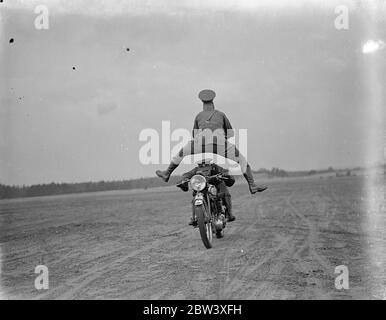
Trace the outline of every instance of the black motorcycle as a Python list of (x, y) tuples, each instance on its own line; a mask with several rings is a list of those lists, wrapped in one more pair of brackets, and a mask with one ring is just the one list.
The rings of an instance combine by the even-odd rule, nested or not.
[(227, 180), (228, 178), (220, 174), (212, 176), (206, 176), (200, 172), (199, 172), (191, 178), (182, 181), (176, 186), (181, 188), (189, 182), (193, 192), (192, 208), (194, 217), (196, 218), (202, 241), (207, 249), (212, 248), (213, 233), (218, 238), (222, 238), (224, 235), (224, 229), (226, 226), (225, 207), (223, 199), (224, 197), (224, 193), (219, 193), (215, 185), (221, 181)]

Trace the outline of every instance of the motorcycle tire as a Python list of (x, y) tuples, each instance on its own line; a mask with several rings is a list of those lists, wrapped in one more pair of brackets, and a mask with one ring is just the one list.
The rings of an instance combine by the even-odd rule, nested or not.
[(206, 222), (205, 216), (206, 216), (205, 212), (206, 208), (205, 207), (201, 205), (202, 206), (196, 206), (194, 210), (195, 210), (195, 214), (197, 219), (200, 235), (205, 247), (208, 249), (212, 248), (212, 242), (213, 238), (212, 229), (212, 225), (210, 221)]

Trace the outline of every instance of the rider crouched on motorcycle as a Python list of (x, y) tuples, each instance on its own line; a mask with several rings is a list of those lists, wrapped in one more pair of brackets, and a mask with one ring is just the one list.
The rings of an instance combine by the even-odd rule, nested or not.
[[(198, 166), (182, 175), (182, 182), (178, 185), (183, 191), (187, 192), (189, 189), (187, 180), (191, 178), (195, 175), (199, 173), (203, 174), (205, 176), (213, 176), (219, 174), (227, 178), (225, 181), (221, 181), (217, 180), (217, 183), (214, 184), (217, 189), (217, 192), (223, 194), (224, 203), (226, 208), (226, 215), (228, 223), (229, 222), (233, 221), (237, 218), (232, 214), (232, 209), (231, 196), (229, 192), (228, 187), (232, 187), (235, 182), (234, 177), (230, 175), (228, 170), (223, 168), (215, 163), (211, 163), (211, 159), (204, 159), (202, 162), (198, 163)], [(192, 216), (189, 225), (196, 226), (197, 222), (196, 218)]]

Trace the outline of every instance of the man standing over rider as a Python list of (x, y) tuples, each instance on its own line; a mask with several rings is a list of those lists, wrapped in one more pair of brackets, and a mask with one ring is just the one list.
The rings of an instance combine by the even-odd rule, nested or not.
[(185, 156), (202, 153), (209, 152), (219, 155), (232, 160), (239, 164), (244, 177), (248, 184), (251, 195), (266, 190), (267, 186), (257, 186), (254, 181), (252, 170), (245, 157), (239, 151), (236, 146), (227, 140), (234, 135), (232, 127), (228, 119), (224, 113), (215, 109), (213, 101), (216, 95), (214, 91), (210, 90), (202, 90), (199, 94), (199, 98), (203, 103), (203, 110), (196, 117), (194, 121), (193, 132), (193, 139), (186, 145), (173, 157), (169, 166), (165, 171), (156, 170), (156, 174), (167, 183), (171, 174), (179, 165)]

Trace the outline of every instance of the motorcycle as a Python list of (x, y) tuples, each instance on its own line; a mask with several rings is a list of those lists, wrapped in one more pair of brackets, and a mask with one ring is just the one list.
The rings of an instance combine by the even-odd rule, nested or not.
[(212, 176), (206, 176), (201, 172), (199, 172), (190, 179), (185, 179), (176, 186), (182, 188), (184, 184), (190, 182), (190, 185), (193, 191), (193, 197), (192, 206), (193, 214), (196, 218), (201, 238), (206, 248), (209, 249), (213, 247), (213, 234), (215, 234), (217, 238), (224, 238), (224, 229), (226, 226), (226, 221), (225, 212), (226, 208), (224, 202), (224, 193), (219, 193), (215, 185), (219, 182), (229, 179), (221, 174), (217, 174)]

